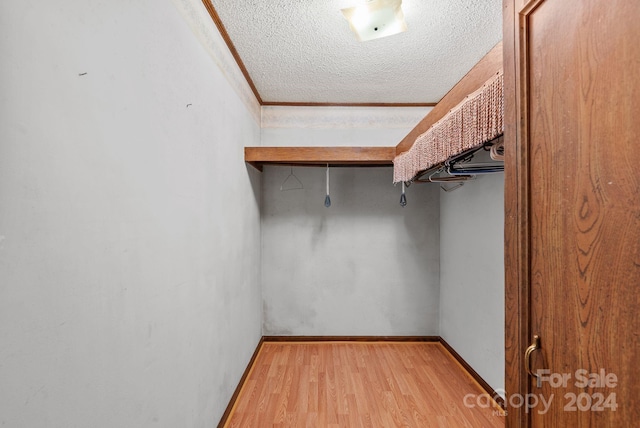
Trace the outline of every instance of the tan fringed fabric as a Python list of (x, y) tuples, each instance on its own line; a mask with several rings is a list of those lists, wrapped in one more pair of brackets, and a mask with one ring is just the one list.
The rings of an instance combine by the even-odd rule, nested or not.
[(446, 115), (418, 137), (412, 147), (407, 151), (395, 157), (394, 162), (394, 183), (411, 180), (420, 172), (442, 163), (450, 157), (472, 148), (477, 147), (501, 135), (504, 131), (504, 114), (503, 73), (499, 72), (476, 91), (469, 95)]

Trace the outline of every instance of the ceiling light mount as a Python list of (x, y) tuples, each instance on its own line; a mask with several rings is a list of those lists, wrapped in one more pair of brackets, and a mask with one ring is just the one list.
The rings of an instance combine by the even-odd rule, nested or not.
[(397, 34), (407, 30), (403, 12), (401, 6), (403, 0), (371, 0), (354, 7), (342, 9), (343, 16), (347, 19), (353, 32), (355, 33), (359, 41), (367, 41)]

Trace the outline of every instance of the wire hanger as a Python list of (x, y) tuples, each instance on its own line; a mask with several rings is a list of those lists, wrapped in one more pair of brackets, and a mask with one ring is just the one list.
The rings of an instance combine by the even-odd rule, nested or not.
[[(436, 183), (457, 182), (461, 182), (476, 179), (476, 175), (451, 175), (447, 170), (446, 166), (438, 166), (420, 173), (414, 180), (415, 182), (422, 183)], [(428, 178), (422, 178), (426, 176)]]
[[(429, 175), (428, 180), (429, 182), (438, 183), (443, 183), (439, 185), (441, 189), (446, 192), (450, 192), (460, 188), (464, 185), (466, 181), (473, 180), (477, 179), (475, 175), (457, 175), (443, 176), (440, 174), (444, 173), (451, 174), (446, 167), (442, 167)], [(452, 185), (448, 186), (447, 187), (447, 183), (456, 183)]]
[(503, 137), (500, 141), (495, 144), (492, 145), (490, 149), (490, 155), (491, 159), (495, 160), (504, 161), (504, 141)]
[(450, 158), (444, 162), (448, 174), (453, 175), (470, 175), (494, 173), (504, 171), (504, 147), (500, 148), (504, 138), (501, 136), (478, 147), (468, 150)]
[[(476, 179), (476, 175), (453, 175), (449, 174), (447, 167), (440, 165), (420, 173), (414, 180), (415, 182), (422, 183), (441, 183), (440, 188), (446, 192), (450, 192), (463, 186), (464, 182)], [(426, 176), (428, 178), (422, 178)], [(447, 184), (452, 183), (454, 184)]]
[(461, 187), (466, 183), (463, 182), (459, 182), (455, 184), (450, 186), (446, 186), (445, 184), (441, 184), (440, 187), (443, 191), (447, 192), (451, 192)]
[(300, 189), (304, 189), (303, 183), (300, 180), (294, 173), (292, 166), (290, 173), (281, 184), (280, 189), (282, 191), (296, 190)]

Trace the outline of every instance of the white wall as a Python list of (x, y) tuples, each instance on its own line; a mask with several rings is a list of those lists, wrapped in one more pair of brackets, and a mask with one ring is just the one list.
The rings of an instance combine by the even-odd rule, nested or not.
[(432, 108), (428, 107), (342, 107), (338, 106), (308, 107), (264, 106), (262, 110), (261, 127), (261, 145), (266, 146), (396, 146), (408, 133)]
[(491, 174), (467, 183), (461, 188), (448, 193), (441, 192), (440, 201), (440, 326), (441, 336), (495, 389), (504, 389), (504, 265), (503, 261), (504, 247), (504, 174)]
[(267, 167), (263, 173), (262, 230), (262, 270), (264, 335), (437, 335), (439, 331), (439, 240), (438, 227), (439, 203), (437, 186), (415, 185), (407, 189), (408, 204), (404, 209), (399, 205), (400, 187), (392, 186), (392, 168), (332, 168), (330, 174), (332, 207), (324, 208), (326, 169), (320, 167), (294, 168), (294, 172), (304, 185), (304, 190), (279, 191), (281, 184), (290, 173), (288, 167)]
[(170, 1), (143, 0), (134, 2), (76, 1), (31, 2), (4, 0), (0, 5), (0, 315), (0, 425), (10, 427), (205, 427), (218, 421), (261, 335), (259, 198), (260, 176), (242, 162), (243, 145), (259, 145), (259, 126)]

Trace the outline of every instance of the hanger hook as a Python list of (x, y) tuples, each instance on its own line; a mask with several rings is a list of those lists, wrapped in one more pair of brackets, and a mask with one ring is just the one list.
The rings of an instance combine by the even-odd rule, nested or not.
[(405, 183), (406, 182), (402, 181), (402, 191), (400, 200), (400, 204), (403, 208), (407, 205), (407, 201), (405, 191)]
[(331, 205), (331, 201), (329, 193), (330, 193), (330, 180), (329, 165), (327, 162), (326, 177), (326, 195), (324, 204), (328, 209)]

